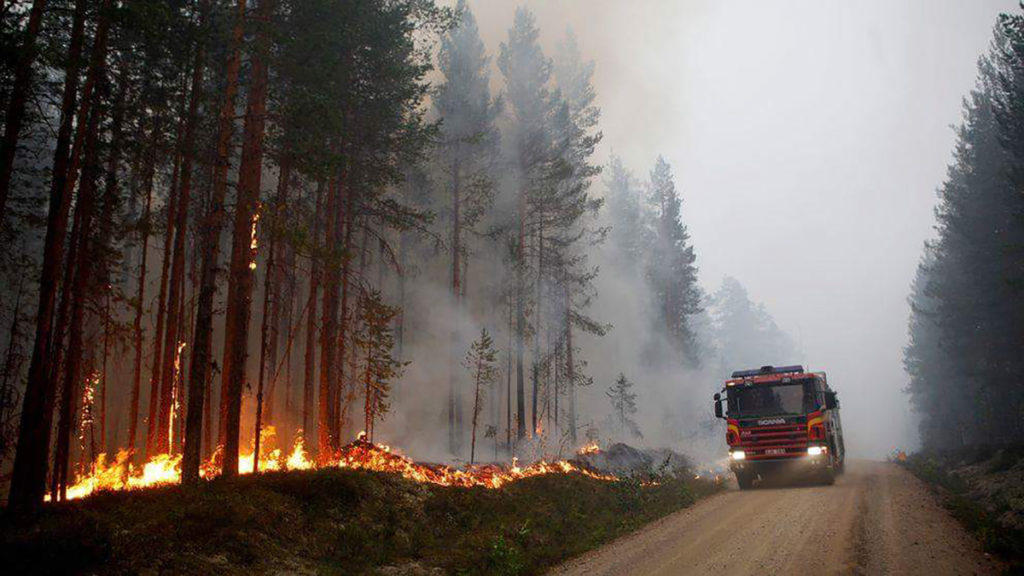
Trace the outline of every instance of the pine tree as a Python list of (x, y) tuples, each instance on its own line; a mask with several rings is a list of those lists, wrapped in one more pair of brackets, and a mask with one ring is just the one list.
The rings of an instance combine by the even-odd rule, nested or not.
[(483, 409), (484, 393), (498, 381), (499, 373), (497, 351), (494, 347), (494, 341), (486, 329), (482, 329), (479, 338), (472, 343), (462, 364), (469, 374), (474, 387), (472, 416), (470, 464), (475, 463), (475, 449), (479, 416)]
[[(526, 437), (526, 420), (524, 362), (525, 342), (528, 334), (527, 317), (528, 291), (527, 280), (530, 270), (527, 249), (527, 234), (533, 227), (528, 209), (531, 199), (544, 183), (545, 170), (550, 159), (550, 137), (546, 127), (551, 103), (548, 85), (551, 75), (551, 64), (539, 45), (539, 33), (534, 15), (528, 9), (520, 7), (516, 10), (514, 22), (507, 41), (501, 45), (498, 65), (505, 79), (506, 95), (513, 117), (509, 138), (517, 186), (514, 263), (515, 347), (517, 426), (517, 440)], [(536, 430), (536, 409), (533, 413), (533, 430)]]
[(397, 309), (384, 303), (379, 292), (374, 289), (362, 295), (358, 304), (359, 318), (359, 327), (352, 338), (360, 356), (359, 378), (363, 387), (365, 431), (370, 442), (373, 442), (375, 422), (384, 418), (390, 409), (389, 398), (392, 381), (400, 376), (403, 364), (394, 358), (394, 342), (392, 328), (392, 322), (397, 313)]
[(612, 407), (611, 419), (619, 435), (629, 434), (642, 440), (643, 437), (638, 425), (632, 417), (637, 411), (636, 402), (637, 394), (632, 391), (634, 384), (626, 378), (624, 374), (620, 373), (614, 384), (606, 392)]
[(449, 381), (448, 417), (449, 423), (449, 448), (454, 454), (459, 452), (463, 434), (460, 405), (462, 401), (454, 359), (462, 344), (459, 328), (461, 321), (463, 284), (462, 269), (469, 256), (466, 236), (475, 232), (474, 228), (491, 204), (495, 185), (493, 175), (498, 148), (498, 132), (494, 124), (501, 106), (490, 97), (488, 68), (490, 63), (481, 40), (475, 18), (463, 0), (459, 0), (456, 9), (460, 15), (460, 22), (442, 38), (439, 57), (439, 69), (446, 79), (438, 88), (433, 100), (434, 107), (441, 121), (441, 164), (445, 167), (450, 197), (450, 212), (451, 292), (455, 313), (450, 344), (453, 358)]
[(649, 190), (649, 201), (653, 209), (653, 223), (650, 243), (647, 275), (656, 301), (658, 322), (669, 340), (672, 350), (686, 363), (694, 366), (698, 364), (697, 345), (690, 319), (701, 310), (700, 293), (697, 280), (696, 256), (686, 228), (681, 218), (681, 201), (676, 191), (670, 166), (660, 155), (650, 175)]

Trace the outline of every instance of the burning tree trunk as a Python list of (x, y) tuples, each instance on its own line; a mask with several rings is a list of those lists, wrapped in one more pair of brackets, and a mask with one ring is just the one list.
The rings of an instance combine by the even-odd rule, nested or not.
[(242, 392), (245, 375), (256, 250), (255, 228), (258, 217), (268, 85), (268, 64), (270, 41), (268, 28), (273, 10), (272, 0), (260, 0), (258, 14), (261, 25), (257, 32), (256, 47), (252, 57), (252, 82), (249, 92), (245, 119), (229, 278), (227, 312), (226, 310), (225, 370), (222, 393), (225, 398), (225, 438), (222, 474), (227, 478), (238, 474), (239, 440)]
[[(36, 41), (40, 31), (46, 0), (34, 0), (30, 11), (19, 58), (15, 68), (6, 112), (3, 138), (0, 142), (0, 229), (2, 229), (12, 178), (14, 161), (32, 80), (32, 75), (36, 54)], [(70, 54), (75, 52), (75, 35), (73, 31)], [(76, 19), (81, 20), (78, 4), (83, 3), (79, 0), (76, 4)], [(78, 28), (79, 50), (81, 46), (81, 28)]]
[[(177, 209), (174, 219), (174, 242), (166, 332), (164, 338), (162, 371), (160, 376), (161, 387), (156, 453), (170, 453), (172, 449), (171, 443), (173, 410), (175, 402), (175, 390), (179, 374), (181, 349), (180, 320), (183, 312), (185, 261), (185, 239), (187, 232), (188, 212), (191, 199), (191, 189), (198, 109), (201, 97), (205, 60), (205, 44), (201, 38), (197, 44), (194, 58), (188, 107), (184, 123), (184, 135), (182, 139), (179, 191), (176, 203)], [(202, 30), (205, 15), (201, 15), (199, 25)], [(166, 237), (171, 238), (170, 229)]]
[(75, 410), (77, 403), (77, 388), (82, 378), (82, 362), (84, 354), (84, 319), (86, 304), (86, 296), (93, 268), (89, 261), (94, 255), (90, 245), (95, 200), (98, 154), (98, 142), (99, 110), (96, 102), (88, 122), (88, 135), (85, 147), (85, 159), (76, 214), (80, 214), (80, 223), (77, 237), (70, 240), (76, 244), (77, 262), (74, 267), (74, 278), (70, 296), (71, 308), (67, 358), (64, 370), (64, 385), (61, 400), (54, 473), (54, 496), (62, 500), (66, 499), (70, 453), (70, 436), (75, 420)]
[(244, 32), (246, 0), (238, 0), (225, 74), (225, 87), (218, 122), (213, 183), (208, 213), (203, 224), (201, 242), (202, 264), (188, 388), (188, 407), (182, 469), (182, 483), (191, 486), (198, 482), (201, 450), (204, 406), (209, 394), (206, 389), (211, 385), (211, 374), (213, 311), (220, 246), (220, 237), (225, 218), (224, 209), (235, 103), (237, 93), (240, 64), (240, 53)]
[[(179, 122), (176, 136), (173, 159), (174, 165), (170, 188), (168, 194), (167, 218), (164, 239), (160, 286), (156, 303), (157, 315), (153, 353), (147, 426), (147, 457), (157, 454), (159, 427), (158, 410), (162, 396), (161, 389), (161, 381), (163, 374), (164, 349), (166, 335), (165, 324), (167, 320), (169, 304), (173, 301), (168, 299), (168, 285), (172, 256), (173, 237), (178, 209), (178, 197), (175, 193), (180, 175), (180, 156), (183, 123)], [(184, 109), (186, 92), (183, 88), (180, 108)], [(185, 114), (179, 114), (180, 119)]]
[[(36, 317), (36, 334), (22, 408), (17, 449), (8, 501), (10, 510), (16, 513), (31, 511), (41, 504), (44, 496), (55, 382), (50, 374), (50, 362), (53, 343), (51, 327), (64, 240), (77, 170), (79, 150), (84, 139), (87, 123), (81, 122), (76, 133), (66, 180), (61, 187), (55, 179), (51, 190), (39, 288), (39, 301)], [(103, 0), (88, 75), (82, 94), (82, 105), (78, 118), (86, 118), (97, 79), (105, 64), (107, 38), (112, 0)]]
[(264, 364), (268, 362), (271, 376), (267, 389), (265, 411), (265, 420), (272, 425), (274, 421), (274, 404), (276, 391), (277, 359), (278, 353), (281, 315), (281, 307), (284, 303), (282, 296), (283, 267), (278, 261), (282, 248), (279, 237), (288, 200), (291, 171), (289, 160), (286, 155), (282, 161), (278, 185), (277, 196), (274, 203), (273, 217), (268, 227), (269, 235), (268, 260), (264, 286), (266, 304), (268, 308), (263, 321), (265, 325), (261, 330), (261, 340), (265, 340), (265, 344), (261, 341), (261, 346), (267, 349), (260, 354), (269, 360), (261, 359), (261, 370), (265, 369)]

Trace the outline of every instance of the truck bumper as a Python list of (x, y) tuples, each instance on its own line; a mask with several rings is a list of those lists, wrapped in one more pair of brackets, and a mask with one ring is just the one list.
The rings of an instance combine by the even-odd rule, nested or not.
[(829, 471), (832, 465), (831, 460), (827, 454), (822, 455), (750, 460), (731, 460), (729, 469), (738, 474), (752, 474), (764, 477), (788, 474), (803, 475)]

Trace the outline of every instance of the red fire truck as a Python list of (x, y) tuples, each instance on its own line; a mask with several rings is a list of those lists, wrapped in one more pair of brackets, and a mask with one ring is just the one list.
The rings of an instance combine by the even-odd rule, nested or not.
[(758, 478), (763, 479), (786, 470), (792, 470), (826, 484), (833, 484), (836, 475), (842, 471), (845, 453), (837, 394), (829, 386), (825, 372), (805, 372), (802, 366), (764, 367), (733, 372), (722, 391), (714, 395), (715, 417), (727, 419), (726, 441), (729, 447), (730, 467), (735, 474), (740, 488), (749, 489)]

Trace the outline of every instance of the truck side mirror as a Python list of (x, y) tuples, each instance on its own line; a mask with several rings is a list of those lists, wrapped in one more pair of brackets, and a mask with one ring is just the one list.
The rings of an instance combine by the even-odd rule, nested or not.
[(836, 392), (832, 391), (825, 392), (825, 405), (826, 409), (833, 409), (838, 408), (838, 401), (837, 397)]
[(723, 412), (721, 402), (721, 396), (719, 393), (715, 393), (713, 399), (714, 397), (714, 411), (716, 418), (723, 419)]

